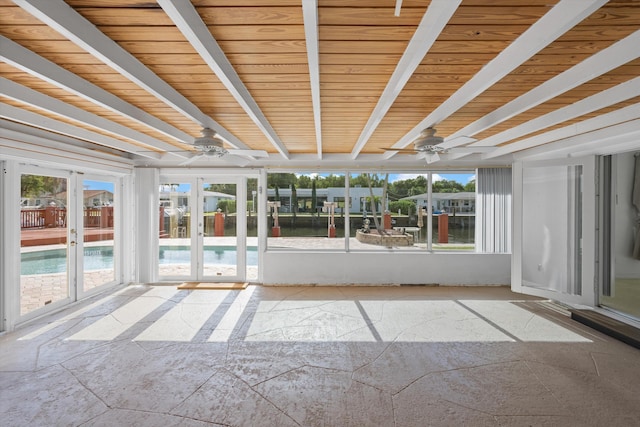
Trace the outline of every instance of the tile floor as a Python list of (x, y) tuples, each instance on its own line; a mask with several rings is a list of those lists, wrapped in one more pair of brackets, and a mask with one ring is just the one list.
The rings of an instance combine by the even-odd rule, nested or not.
[(640, 351), (572, 321), (560, 307), (540, 299), (511, 293), (506, 287), (251, 287), (241, 291), (179, 291), (173, 286), (132, 285), (86, 301), (0, 337), (0, 424), (4, 426), (475, 426), (640, 426)]

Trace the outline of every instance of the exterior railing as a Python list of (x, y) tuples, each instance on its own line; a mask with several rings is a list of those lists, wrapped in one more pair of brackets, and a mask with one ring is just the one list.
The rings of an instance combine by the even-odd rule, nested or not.
[[(43, 208), (27, 208), (21, 209), (20, 216), (20, 224), (22, 229), (51, 228), (62, 228), (67, 226), (67, 215), (66, 208), (48, 206)], [(85, 228), (113, 228), (113, 206), (99, 207), (85, 208), (83, 215)]]

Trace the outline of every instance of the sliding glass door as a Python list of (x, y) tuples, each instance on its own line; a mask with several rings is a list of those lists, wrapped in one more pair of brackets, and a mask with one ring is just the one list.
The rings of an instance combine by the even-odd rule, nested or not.
[(117, 205), (119, 196), (117, 182), (111, 178), (82, 176), (82, 198), (81, 202), (82, 216), (82, 233), (83, 251), (79, 254), (82, 258), (82, 286), (78, 289), (81, 295), (92, 293), (107, 285), (116, 283), (118, 275), (119, 266), (115, 261), (118, 257), (118, 247), (116, 243), (117, 237), (115, 231), (119, 221)]
[(603, 307), (623, 315), (640, 320), (640, 152), (629, 152), (608, 156), (602, 156), (599, 160), (599, 220), (600, 240), (599, 261), (599, 304)]
[(519, 187), (514, 205), (516, 211), (514, 231), (516, 244), (512, 266), (512, 287), (514, 291), (545, 297), (568, 303), (594, 305), (595, 296), (591, 281), (594, 276), (595, 242), (593, 231), (595, 227), (595, 216), (593, 210), (595, 203), (595, 189), (588, 183), (593, 183), (595, 178), (595, 165), (592, 159), (565, 159), (556, 161), (529, 162), (515, 168), (515, 185)]

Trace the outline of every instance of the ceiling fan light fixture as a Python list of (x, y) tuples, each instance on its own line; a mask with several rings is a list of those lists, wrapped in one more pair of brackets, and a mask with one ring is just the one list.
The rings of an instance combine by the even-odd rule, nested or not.
[(193, 145), (197, 148), (203, 153), (208, 156), (217, 157), (221, 157), (227, 154), (229, 152), (223, 147), (224, 142), (222, 139), (216, 136), (216, 132), (209, 128), (203, 128), (202, 132), (202, 136), (195, 139)]

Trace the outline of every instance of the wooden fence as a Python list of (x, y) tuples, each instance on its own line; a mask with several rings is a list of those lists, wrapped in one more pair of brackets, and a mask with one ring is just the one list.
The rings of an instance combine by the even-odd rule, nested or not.
[[(67, 226), (67, 215), (66, 208), (54, 207), (49, 206), (44, 208), (22, 209), (20, 215), (20, 224), (22, 229), (53, 228), (63, 228)], [(112, 206), (85, 208), (83, 213), (84, 221), (83, 223), (85, 228), (112, 228), (114, 220)]]

